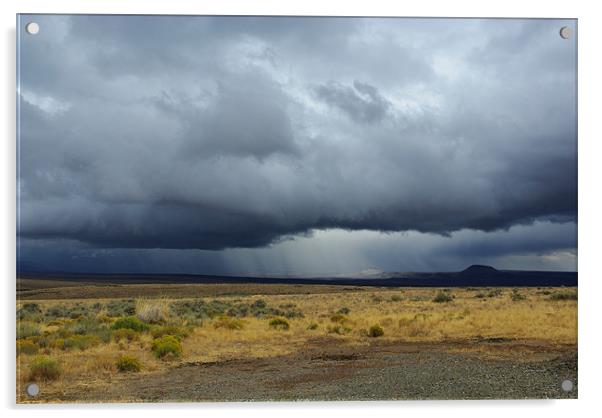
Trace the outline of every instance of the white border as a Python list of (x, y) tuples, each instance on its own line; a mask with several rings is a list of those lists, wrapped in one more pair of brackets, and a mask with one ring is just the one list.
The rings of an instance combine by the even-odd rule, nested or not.
[[(378, 0), (363, 1), (351, 0), (231, 0), (218, 2), (175, 0), (19, 0), (0, 1), (2, 29), (2, 99), (0, 103), (0, 125), (4, 132), (1, 150), (2, 224), (0, 259), (5, 302), (2, 359), (6, 362), (1, 380), (3, 404), (9, 416), (40, 412), (46, 417), (90, 415), (94, 417), (107, 415), (124, 416), (139, 411), (150, 417), (165, 417), (165, 408), (175, 409), (183, 415), (269, 417), (286, 415), (304, 417), (310, 414), (340, 414), (345, 417), (364, 416), (374, 408), (376, 414), (388, 416), (417, 415), (455, 417), (505, 417), (523, 413), (562, 417), (588, 415), (595, 410), (600, 384), (600, 310), (602, 291), (598, 260), (602, 247), (599, 243), (601, 204), (600, 141), (602, 137), (600, 126), (600, 77), (602, 73), (599, 42), (602, 38), (602, 16), (595, 7), (596, 2), (578, 2), (549, 0), (544, 2), (527, 2), (523, 0), (510, 0), (495, 2), (462, 0), (446, 1), (425, 0), (406, 2)], [(216, 14), (390, 16), (517, 17), (579, 18), (579, 330), (579, 401), (492, 402), (488, 401), (464, 402), (383, 402), (240, 404), (186, 404), (22, 407), (14, 405), (15, 199), (15, 15), (19, 13), (115, 13), (138, 14)]]

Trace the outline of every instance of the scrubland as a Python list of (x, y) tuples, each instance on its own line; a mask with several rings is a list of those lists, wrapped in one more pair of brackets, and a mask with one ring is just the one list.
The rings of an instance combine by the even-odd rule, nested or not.
[[(577, 288), (462, 288), (444, 289), (422, 288), (341, 288), (339, 292), (323, 293), (295, 293), (291, 288), (278, 294), (260, 294), (194, 297), (147, 297), (82, 299), (20, 300), (17, 304), (17, 397), (19, 402), (52, 401), (73, 389), (101, 387), (116, 379), (120, 381), (165, 373), (183, 366), (240, 360), (266, 359), (301, 352), (317, 341), (324, 341), (352, 352), (374, 344), (436, 344), (448, 352), (474, 352), (489, 356), (519, 356), (525, 353), (570, 348), (577, 350)], [(24, 393), (25, 384), (41, 381), (43, 395), (38, 399), (28, 398)], [(487, 342), (504, 343), (491, 345)]]

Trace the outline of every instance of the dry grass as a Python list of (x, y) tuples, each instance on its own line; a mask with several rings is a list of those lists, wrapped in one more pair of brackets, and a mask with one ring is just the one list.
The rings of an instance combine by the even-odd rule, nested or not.
[[(501, 296), (483, 299), (474, 298), (474, 291), (459, 290), (451, 292), (456, 296), (453, 302), (442, 304), (431, 302), (438, 291), (429, 289), (408, 289), (400, 302), (372, 302), (372, 295), (381, 295), (386, 301), (394, 291), (385, 291), (361, 293), (342, 293), (334, 295), (286, 296), (261, 297), (271, 304), (293, 303), (305, 314), (305, 318), (291, 320), (289, 333), (279, 333), (269, 327), (264, 319), (249, 318), (244, 328), (235, 332), (221, 328), (206, 327), (200, 328), (184, 343), (192, 348), (186, 353), (196, 361), (213, 361), (217, 359), (237, 357), (259, 357), (289, 353), (302, 348), (307, 340), (326, 333), (329, 326), (337, 325), (331, 318), (342, 320), (351, 332), (336, 336), (346, 343), (355, 344), (367, 344), (366, 331), (376, 323), (383, 328), (384, 334), (380, 339), (395, 341), (438, 342), (475, 339), (502, 338), (510, 340), (537, 340), (551, 344), (577, 344), (577, 305), (575, 301), (554, 302), (536, 294), (536, 289), (524, 290), (528, 300), (513, 302), (510, 290), (505, 290)], [(332, 314), (342, 306), (350, 307), (350, 313), (342, 319)]]
[(169, 304), (168, 299), (162, 298), (160, 299), (137, 299), (135, 306), (136, 316), (141, 320), (148, 323), (158, 323), (166, 321), (169, 315)]
[[(124, 338), (93, 346), (85, 350), (63, 350), (49, 347), (39, 351), (58, 362), (62, 372), (57, 380), (48, 382), (48, 391), (62, 391), (66, 385), (85, 381), (87, 385), (104, 384), (108, 376), (126, 378), (116, 370), (116, 362), (123, 355), (134, 356), (145, 366), (140, 373), (152, 373), (172, 367), (183, 362), (207, 362), (231, 359), (257, 358), (288, 354), (302, 350), (315, 338), (328, 335), (343, 344), (351, 346), (372, 344), (375, 340), (389, 342), (426, 342), (439, 343), (464, 341), (464, 345), (453, 349), (482, 351), (488, 349), (478, 341), (497, 339), (519, 343), (529, 341), (548, 346), (577, 345), (577, 300), (553, 300), (550, 295), (567, 289), (549, 289), (545, 292), (534, 288), (516, 290), (504, 289), (494, 293), (491, 289), (451, 289), (452, 301), (444, 303), (432, 302), (441, 289), (410, 288), (402, 290), (398, 289), (350, 290), (326, 294), (292, 294), (218, 297), (219, 301), (232, 304), (251, 304), (261, 298), (270, 307), (294, 306), (305, 317), (286, 318), (289, 327), (285, 332), (269, 325), (275, 316), (247, 316), (243, 319), (217, 316), (190, 328), (182, 341), (182, 357), (169, 362), (156, 358), (152, 351), (153, 337), (151, 332), (141, 333), (131, 340)], [(146, 322), (179, 321), (169, 313), (169, 298), (141, 299), (136, 302), (136, 315)], [(36, 356), (22, 353), (18, 357), (18, 386), (28, 382), (30, 364)], [(75, 302), (41, 300), (36, 302), (43, 309)], [(56, 332), (60, 325), (39, 324), (41, 333)], [(384, 335), (370, 339), (370, 328), (380, 326)], [(349, 330), (340, 334), (327, 331), (335, 325)], [(491, 292), (496, 296), (480, 298), (474, 295)], [(518, 292), (526, 299), (512, 298)]]
[(145, 298), (157, 298), (161, 297), (174, 298), (194, 298), (198, 297), (231, 296), (301, 294), (339, 293), (342, 289), (360, 292), (365, 291), (366, 287), (331, 285), (269, 284), (238, 284), (234, 283), (198, 284), (98, 284), (79, 282), (63, 282), (52, 280), (17, 278), (18, 300), (66, 300), (89, 299)]

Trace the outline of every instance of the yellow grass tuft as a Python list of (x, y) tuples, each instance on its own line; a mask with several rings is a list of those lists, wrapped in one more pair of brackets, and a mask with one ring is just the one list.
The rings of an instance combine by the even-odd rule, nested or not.
[(169, 304), (168, 299), (162, 298), (160, 299), (137, 299), (135, 306), (136, 316), (141, 320), (148, 323), (158, 323), (166, 321), (169, 315)]

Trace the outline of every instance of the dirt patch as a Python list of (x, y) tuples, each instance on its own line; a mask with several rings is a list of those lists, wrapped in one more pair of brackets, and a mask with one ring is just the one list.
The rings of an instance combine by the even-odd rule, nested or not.
[[(166, 371), (116, 377), (95, 388), (85, 387), (64, 388), (60, 393), (44, 394), (45, 398), (60, 401), (88, 402), (97, 401), (152, 402), (161, 401), (255, 401), (278, 400), (367, 400), (390, 399), (529, 399), (577, 397), (577, 364), (576, 347), (548, 353), (544, 356), (497, 359), (485, 359), (476, 352), (449, 352), (450, 347), (442, 344), (408, 344), (400, 342), (379, 342), (357, 348), (339, 344), (309, 345), (299, 352), (291, 355), (249, 360), (232, 360), (202, 363), (184, 363)], [(563, 379), (571, 379), (575, 384), (573, 391), (568, 393), (562, 391), (560, 385)]]

